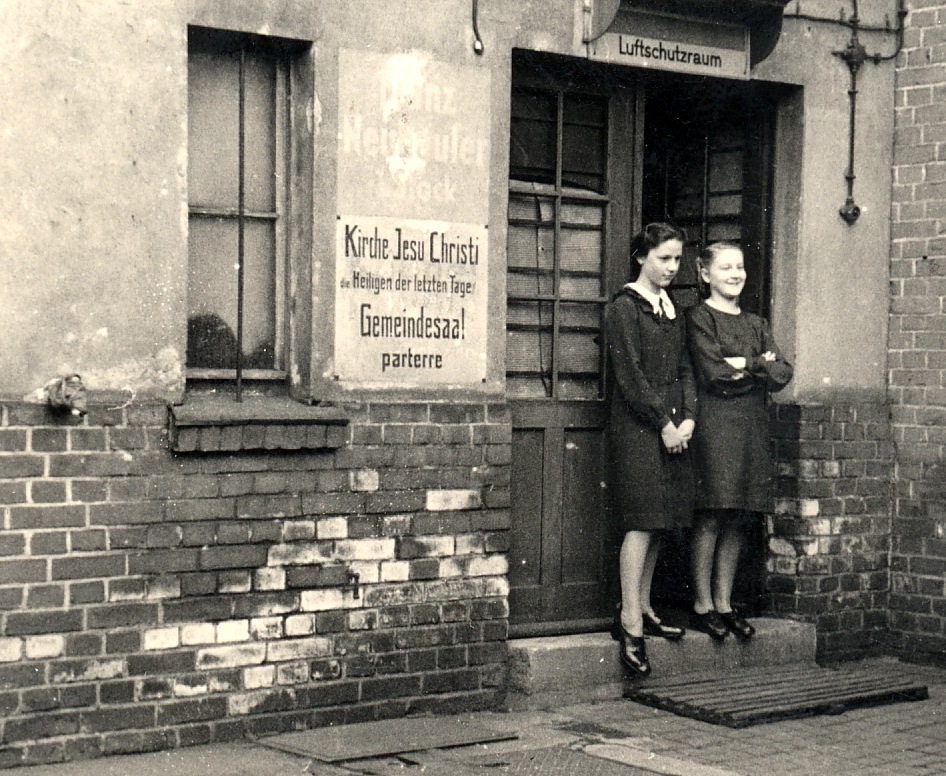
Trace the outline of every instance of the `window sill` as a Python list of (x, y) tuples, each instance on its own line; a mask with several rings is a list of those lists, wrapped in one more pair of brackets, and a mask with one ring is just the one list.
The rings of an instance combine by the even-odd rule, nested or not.
[(261, 450), (289, 451), (338, 449), (347, 443), (349, 419), (338, 408), (310, 407), (284, 397), (252, 397), (240, 402), (217, 396), (193, 396), (184, 404), (171, 407), (169, 446), (173, 452), (227, 452)]

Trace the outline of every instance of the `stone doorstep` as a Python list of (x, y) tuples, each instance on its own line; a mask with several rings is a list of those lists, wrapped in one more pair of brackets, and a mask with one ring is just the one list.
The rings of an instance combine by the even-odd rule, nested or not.
[[(514, 639), (509, 641), (507, 685), (507, 705), (511, 710), (548, 709), (571, 703), (622, 698), (624, 673), (618, 661), (617, 644), (607, 632), (577, 635)], [(758, 632), (751, 641), (744, 643), (730, 635), (721, 643), (714, 642), (707, 634), (690, 630), (682, 641), (672, 642), (657, 638), (647, 638), (648, 653), (655, 677), (689, 673), (728, 670), (742, 666), (749, 667), (815, 662), (816, 638), (815, 625), (783, 619), (759, 617), (751, 619)]]

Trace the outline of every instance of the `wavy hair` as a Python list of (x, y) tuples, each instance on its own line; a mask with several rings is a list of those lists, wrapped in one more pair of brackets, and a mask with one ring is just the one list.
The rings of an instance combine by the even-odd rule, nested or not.
[(640, 265), (635, 259), (646, 256), (651, 251), (669, 240), (679, 240), (682, 244), (686, 243), (686, 234), (684, 230), (666, 222), (653, 222), (644, 226), (631, 240), (629, 256), (631, 260), (630, 273), (631, 277), (635, 278), (639, 275)]

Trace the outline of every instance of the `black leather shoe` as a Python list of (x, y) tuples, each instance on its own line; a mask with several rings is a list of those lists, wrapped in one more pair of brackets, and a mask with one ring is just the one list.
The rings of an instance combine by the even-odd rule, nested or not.
[(643, 630), (646, 635), (663, 638), (674, 641), (682, 639), (685, 633), (685, 628), (665, 624), (661, 621), (645, 612), (642, 616), (643, 622)]
[(690, 619), (691, 626), (709, 635), (714, 639), (721, 640), (727, 636), (729, 630), (725, 622), (720, 614), (713, 609), (705, 613), (701, 613), (691, 612)]
[(750, 639), (755, 633), (755, 628), (735, 609), (729, 612), (719, 613), (720, 618), (727, 628), (740, 638), (746, 640)]
[(622, 629), (620, 644), (620, 661), (624, 668), (643, 677), (651, 674), (651, 667), (647, 656), (644, 638), (632, 636)]

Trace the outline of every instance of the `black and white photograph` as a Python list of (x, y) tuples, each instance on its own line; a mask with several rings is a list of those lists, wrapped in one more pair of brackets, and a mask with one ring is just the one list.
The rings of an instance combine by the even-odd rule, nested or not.
[(24, 776), (567, 776), (933, 776), (946, 774), (946, 4), (941, 0), (0, 0), (0, 770)]

